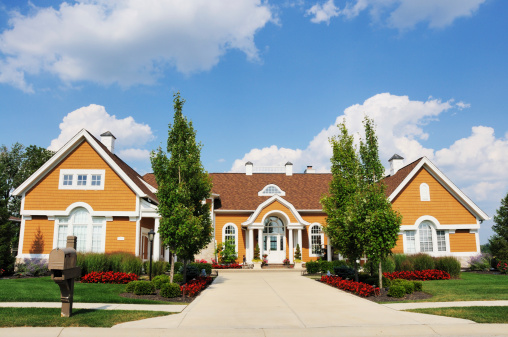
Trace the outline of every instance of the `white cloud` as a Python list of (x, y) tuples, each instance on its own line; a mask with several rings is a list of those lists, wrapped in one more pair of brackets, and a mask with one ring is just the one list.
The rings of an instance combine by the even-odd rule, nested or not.
[[(472, 16), (486, 0), (380, 0), (355, 0), (347, 2), (344, 9), (336, 12), (335, 16), (342, 15), (349, 19), (357, 17), (362, 12), (367, 10), (375, 22), (383, 23), (390, 27), (402, 30), (410, 29), (419, 23), (426, 22), (430, 28), (442, 28), (452, 24), (458, 18)], [(311, 9), (319, 5), (315, 4)], [(318, 23), (322, 21), (320, 21), (310, 21)]]
[(405, 96), (399, 96), (383, 93), (369, 98), (362, 104), (355, 104), (345, 109), (343, 114), (337, 117), (334, 123), (324, 129), (311, 140), (305, 149), (297, 149), (279, 148), (275, 145), (261, 149), (253, 149), (234, 162), (231, 172), (244, 172), (244, 162), (251, 161), (257, 166), (283, 165), (288, 160), (294, 163), (295, 172), (303, 172), (306, 165), (312, 165), (320, 172), (329, 171), (332, 152), (329, 143), (329, 138), (338, 134), (337, 124), (345, 120), (349, 133), (357, 135), (363, 134), (362, 120), (366, 114), (376, 122), (376, 133), (378, 137), (380, 157), (383, 163), (388, 166), (387, 160), (395, 153), (405, 157), (404, 163), (409, 163), (422, 156), (426, 156), (471, 198), (478, 201), (485, 200), (498, 203), (508, 187), (508, 137), (508, 133), (502, 138), (496, 138), (492, 127), (473, 126), (471, 136), (455, 141), (450, 147), (439, 149), (426, 148), (424, 142), (431, 137), (424, 129), (429, 122), (436, 121), (439, 115), (451, 109), (468, 108), (468, 104), (452, 104), (453, 100), (443, 101), (431, 98), (426, 101), (414, 101)]
[(150, 126), (138, 123), (130, 116), (119, 120), (115, 115), (109, 115), (104, 107), (99, 105), (92, 104), (73, 111), (66, 115), (59, 127), (61, 131), (58, 137), (52, 140), (48, 149), (57, 151), (77, 133), (84, 128), (100, 140), (100, 134), (106, 131), (110, 131), (116, 138), (115, 145), (115, 150), (123, 160), (146, 161), (149, 157), (149, 151), (141, 148), (154, 138)]
[(328, 26), (331, 18), (339, 15), (339, 8), (334, 5), (334, 0), (329, 0), (325, 3), (321, 4), (316, 4), (306, 11), (306, 15), (313, 15), (310, 22), (317, 23), (325, 22)]
[(26, 81), (26, 77), (47, 73), (56, 76), (65, 82), (91, 81), (106, 85), (117, 83), (122, 86), (137, 84), (152, 84), (161, 76), (164, 69), (172, 67), (185, 74), (211, 69), (228, 50), (237, 49), (245, 53), (249, 60), (259, 60), (258, 51), (254, 42), (254, 34), (274, 18), (270, 7), (260, 0), (196, 0), (192, 1), (142, 0), (108, 1), (102, 0), (82, 0), (69, 3), (64, 1), (58, 9), (34, 7), (30, 14), (11, 13), (10, 28), (0, 34), (0, 82), (7, 83), (27, 92), (34, 91)]

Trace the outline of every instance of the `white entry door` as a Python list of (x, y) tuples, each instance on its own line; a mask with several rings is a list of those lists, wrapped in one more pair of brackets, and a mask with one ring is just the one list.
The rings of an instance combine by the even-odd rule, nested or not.
[(264, 253), (268, 255), (267, 259), (269, 264), (272, 263), (281, 264), (285, 258), (286, 255), (284, 249), (284, 236), (280, 234), (265, 234), (263, 240), (263, 248)]

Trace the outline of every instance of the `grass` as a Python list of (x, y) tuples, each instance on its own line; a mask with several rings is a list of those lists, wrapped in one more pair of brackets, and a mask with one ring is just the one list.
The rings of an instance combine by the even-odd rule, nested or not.
[[(508, 300), (508, 276), (504, 275), (485, 274), (469, 273), (461, 273), (460, 279), (423, 281), (423, 291), (434, 296), (428, 299), (422, 300), (417, 302), (436, 302), (459, 301), (478, 301), (501, 300)], [(399, 301), (402, 302), (415, 302), (413, 301)]]
[(475, 306), (477, 307), (459, 307), (437, 308), (432, 308), (418, 309), (406, 310), (412, 312), (459, 318), (471, 320), (480, 323), (508, 323), (508, 307), (488, 307), (480, 306), (482, 307)]
[[(0, 280), (0, 302), (60, 302), (60, 290), (58, 285), (48, 277), (40, 277), (36, 278), (8, 279)], [(85, 303), (118, 303), (141, 304), (182, 304), (182, 303), (125, 298), (118, 295), (125, 292), (125, 285), (117, 284), (75, 283), (74, 294), (74, 301)]]
[(74, 309), (72, 316), (68, 318), (60, 317), (60, 313), (61, 309), (57, 308), (0, 308), (0, 327), (111, 327), (114, 325), (125, 322), (167, 315), (171, 313), (158, 311), (137, 311), (107, 310)]

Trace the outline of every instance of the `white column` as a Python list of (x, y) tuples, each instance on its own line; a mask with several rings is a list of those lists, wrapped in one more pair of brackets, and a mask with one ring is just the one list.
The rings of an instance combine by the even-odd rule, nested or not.
[(154, 232), (155, 232), (153, 244), (154, 246), (153, 250), (154, 252), (153, 261), (159, 261), (160, 257), (160, 236), (158, 232), (159, 228), (159, 224), (160, 220), (159, 218), (155, 218), (154, 225)]
[(169, 250), (167, 247), (165, 250), (164, 258), (166, 262), (170, 262), (169, 255)]
[(302, 237), (302, 229), (298, 229), (298, 243), (300, 247), (300, 251), (302, 252), (302, 257), (303, 259), (303, 254), (302, 250), (303, 252)]
[(140, 219), (139, 217), (136, 221), (136, 229), (135, 248), (135, 255), (141, 257), (141, 251), (140, 247), (142, 243), (141, 240), (141, 234)]
[(288, 229), (289, 242), (288, 246), (289, 250), (289, 259), (291, 264), (295, 263), (294, 262), (294, 257), (293, 240), (293, 229)]
[(249, 246), (247, 252), (247, 261), (252, 262), (253, 256), (253, 244), (254, 240), (253, 229), (251, 228), (249, 228), (248, 233), (248, 238)]
[(262, 259), (263, 251), (262, 238), (263, 240), (262, 234), (263, 230), (262, 229), (258, 229), (258, 243), (260, 250), (260, 254), (259, 258)]
[(328, 261), (332, 261), (332, 256), (331, 243), (329, 238), (327, 235), (327, 259)]

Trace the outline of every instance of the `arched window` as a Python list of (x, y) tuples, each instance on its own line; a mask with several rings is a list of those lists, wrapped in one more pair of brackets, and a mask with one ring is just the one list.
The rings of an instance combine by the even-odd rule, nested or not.
[(264, 222), (264, 228), (263, 233), (268, 234), (284, 234), (284, 225), (282, 221), (282, 220), (275, 216), (271, 216), (267, 218), (266, 218)]
[(271, 196), (276, 195), (285, 196), (285, 192), (281, 190), (278, 186), (273, 184), (268, 184), (270, 185), (266, 185), (259, 193), (258, 191), (258, 196)]
[(222, 232), (222, 242), (227, 242), (231, 243), (235, 245), (235, 251), (238, 252), (238, 229), (236, 225), (232, 223), (228, 223), (223, 227)]
[(69, 217), (65, 217), (57, 218), (57, 234), (56, 247), (61, 248), (66, 247), (66, 237), (72, 235), (77, 237), (77, 245), (76, 250), (80, 252), (85, 252), (89, 251), (94, 252), (104, 252), (104, 225), (105, 219), (101, 217), (99, 218), (92, 218), (89, 212), (84, 208), (77, 208), (71, 213)]
[(435, 224), (428, 220), (426, 220), (420, 223), (417, 230), (408, 230), (404, 231), (405, 240), (404, 243), (404, 253), (417, 253), (421, 252), (426, 253), (447, 252), (447, 230), (436, 230)]
[(421, 201), (430, 201), (430, 192), (428, 184), (424, 183), (423, 182), (420, 186), (420, 195)]
[(432, 252), (433, 250), (433, 246), (432, 229), (428, 223), (426, 222), (422, 222), (419, 226), (419, 232), (420, 252)]
[(323, 234), (321, 226), (319, 224), (315, 224), (310, 227), (310, 241), (311, 247), (310, 256), (320, 256), (322, 253), (322, 246), (324, 242), (323, 238)]

